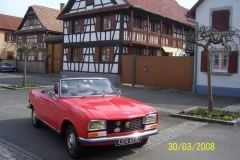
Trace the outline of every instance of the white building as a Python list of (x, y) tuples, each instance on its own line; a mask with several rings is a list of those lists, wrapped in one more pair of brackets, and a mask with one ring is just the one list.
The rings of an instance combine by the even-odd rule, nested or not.
[[(233, 47), (230, 52), (224, 51), (224, 47), (214, 46), (210, 47), (212, 58), (211, 57), (212, 71), (212, 79), (213, 93), (214, 95), (227, 96), (240, 97), (240, 67), (239, 63), (240, 59), (239, 52), (239, 47), (240, 45), (239, 40), (236, 40), (237, 46)], [(240, 29), (240, 0), (199, 0), (192, 9), (188, 12), (188, 16), (195, 19), (198, 25), (202, 25), (212, 27), (216, 26), (228, 29), (231, 27), (235, 28)], [(195, 83), (193, 87), (195, 93), (200, 94), (207, 94), (207, 84), (206, 61), (204, 60), (205, 56), (201, 54), (203, 50), (200, 46), (196, 51), (195, 64)]]

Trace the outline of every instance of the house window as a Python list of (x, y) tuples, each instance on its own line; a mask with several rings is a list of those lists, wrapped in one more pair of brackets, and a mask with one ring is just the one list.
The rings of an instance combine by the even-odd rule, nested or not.
[[(211, 60), (210, 58), (212, 71), (214, 73), (229, 73), (231, 74), (238, 73), (238, 59), (239, 55), (238, 51), (227, 52), (225, 51), (214, 51), (210, 52), (211, 56)], [(201, 72), (207, 72), (207, 69), (208, 55), (206, 52), (202, 52), (201, 55)]]
[(230, 22), (229, 24), (230, 18), (230, 11), (228, 10), (216, 10), (218, 11), (213, 11), (212, 14), (212, 27), (216, 29), (221, 31), (225, 31), (229, 30)]
[(101, 59), (102, 62), (109, 62), (110, 60), (110, 48), (102, 48), (102, 52)]
[(13, 33), (8, 33), (8, 42), (14, 42), (14, 37)]
[(81, 31), (81, 27), (80, 20), (76, 20), (75, 22), (74, 20), (74, 33), (82, 32)]
[(136, 18), (138, 17), (134, 18), (134, 27), (139, 28), (141, 28), (141, 22), (140, 18)]
[(94, 0), (86, 0), (86, 6), (94, 5)]
[(111, 17), (109, 16), (107, 16), (103, 18), (103, 28), (104, 30), (111, 29)]
[(229, 54), (225, 52), (212, 52), (212, 72), (222, 72), (227, 73), (228, 71), (228, 70)]
[(4, 36), (5, 42), (14, 42), (14, 37), (13, 33), (10, 32), (6, 32)]

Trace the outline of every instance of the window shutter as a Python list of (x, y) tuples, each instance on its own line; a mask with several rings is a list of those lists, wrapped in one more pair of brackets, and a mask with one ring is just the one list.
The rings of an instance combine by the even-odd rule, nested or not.
[(83, 32), (84, 32), (84, 25), (85, 19), (81, 19), (80, 22), (80, 31)]
[(115, 29), (116, 23), (116, 16), (114, 15), (112, 16), (111, 17), (111, 28), (112, 30)]
[(114, 62), (114, 57), (115, 53), (114, 52), (114, 47), (110, 47), (110, 62)]
[(96, 31), (101, 31), (101, 17), (96, 17)]
[(6, 31), (4, 37), (5, 42), (8, 42), (9, 41), (8, 37), (8, 33)]
[(213, 11), (212, 14), (212, 27), (221, 31), (224, 31), (229, 30), (229, 18), (230, 20), (229, 16), (230, 14), (229, 10), (220, 10), (216, 11)]
[(80, 56), (80, 62), (84, 61), (83, 60), (83, 48), (79, 48), (80, 52), (79, 50), (80, 54), (79, 52)]
[(69, 29), (68, 30), (69, 34), (72, 34), (73, 32), (73, 21), (69, 21)]
[(230, 52), (229, 55), (229, 62), (228, 73), (237, 73), (238, 71), (238, 51), (234, 51), (236, 52)]
[(201, 55), (201, 72), (207, 72), (207, 59), (208, 61), (207, 53), (206, 52), (202, 52)]
[(67, 61), (71, 62), (72, 60), (72, 48), (68, 48)]
[(99, 60), (100, 52), (100, 48), (99, 47), (95, 47), (95, 54), (94, 61), (98, 62)]

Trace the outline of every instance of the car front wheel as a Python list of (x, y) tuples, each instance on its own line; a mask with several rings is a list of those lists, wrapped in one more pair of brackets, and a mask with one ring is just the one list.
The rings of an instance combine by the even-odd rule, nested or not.
[(32, 114), (31, 118), (32, 116), (31, 120), (32, 118), (32, 123), (35, 128), (37, 128), (41, 127), (41, 122), (38, 118), (33, 108), (32, 110)]
[(83, 149), (84, 149), (81, 145), (78, 140), (78, 136), (76, 131), (74, 127), (71, 125), (69, 125), (66, 130), (65, 133), (65, 142), (67, 150), (71, 158), (75, 159), (79, 158), (82, 153), (83, 153)]

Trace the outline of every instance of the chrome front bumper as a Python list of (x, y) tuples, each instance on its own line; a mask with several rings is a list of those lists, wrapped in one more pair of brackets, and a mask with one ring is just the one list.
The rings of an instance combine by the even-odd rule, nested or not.
[(85, 138), (79, 137), (79, 141), (80, 143), (89, 144), (101, 143), (110, 142), (114, 142), (118, 140), (131, 138), (135, 138), (142, 137), (142, 138), (157, 134), (158, 132), (158, 131), (156, 128), (155, 130), (140, 132), (141, 133), (136, 133), (128, 135), (121, 136), (111, 137), (104, 137), (91, 139), (87, 139)]

